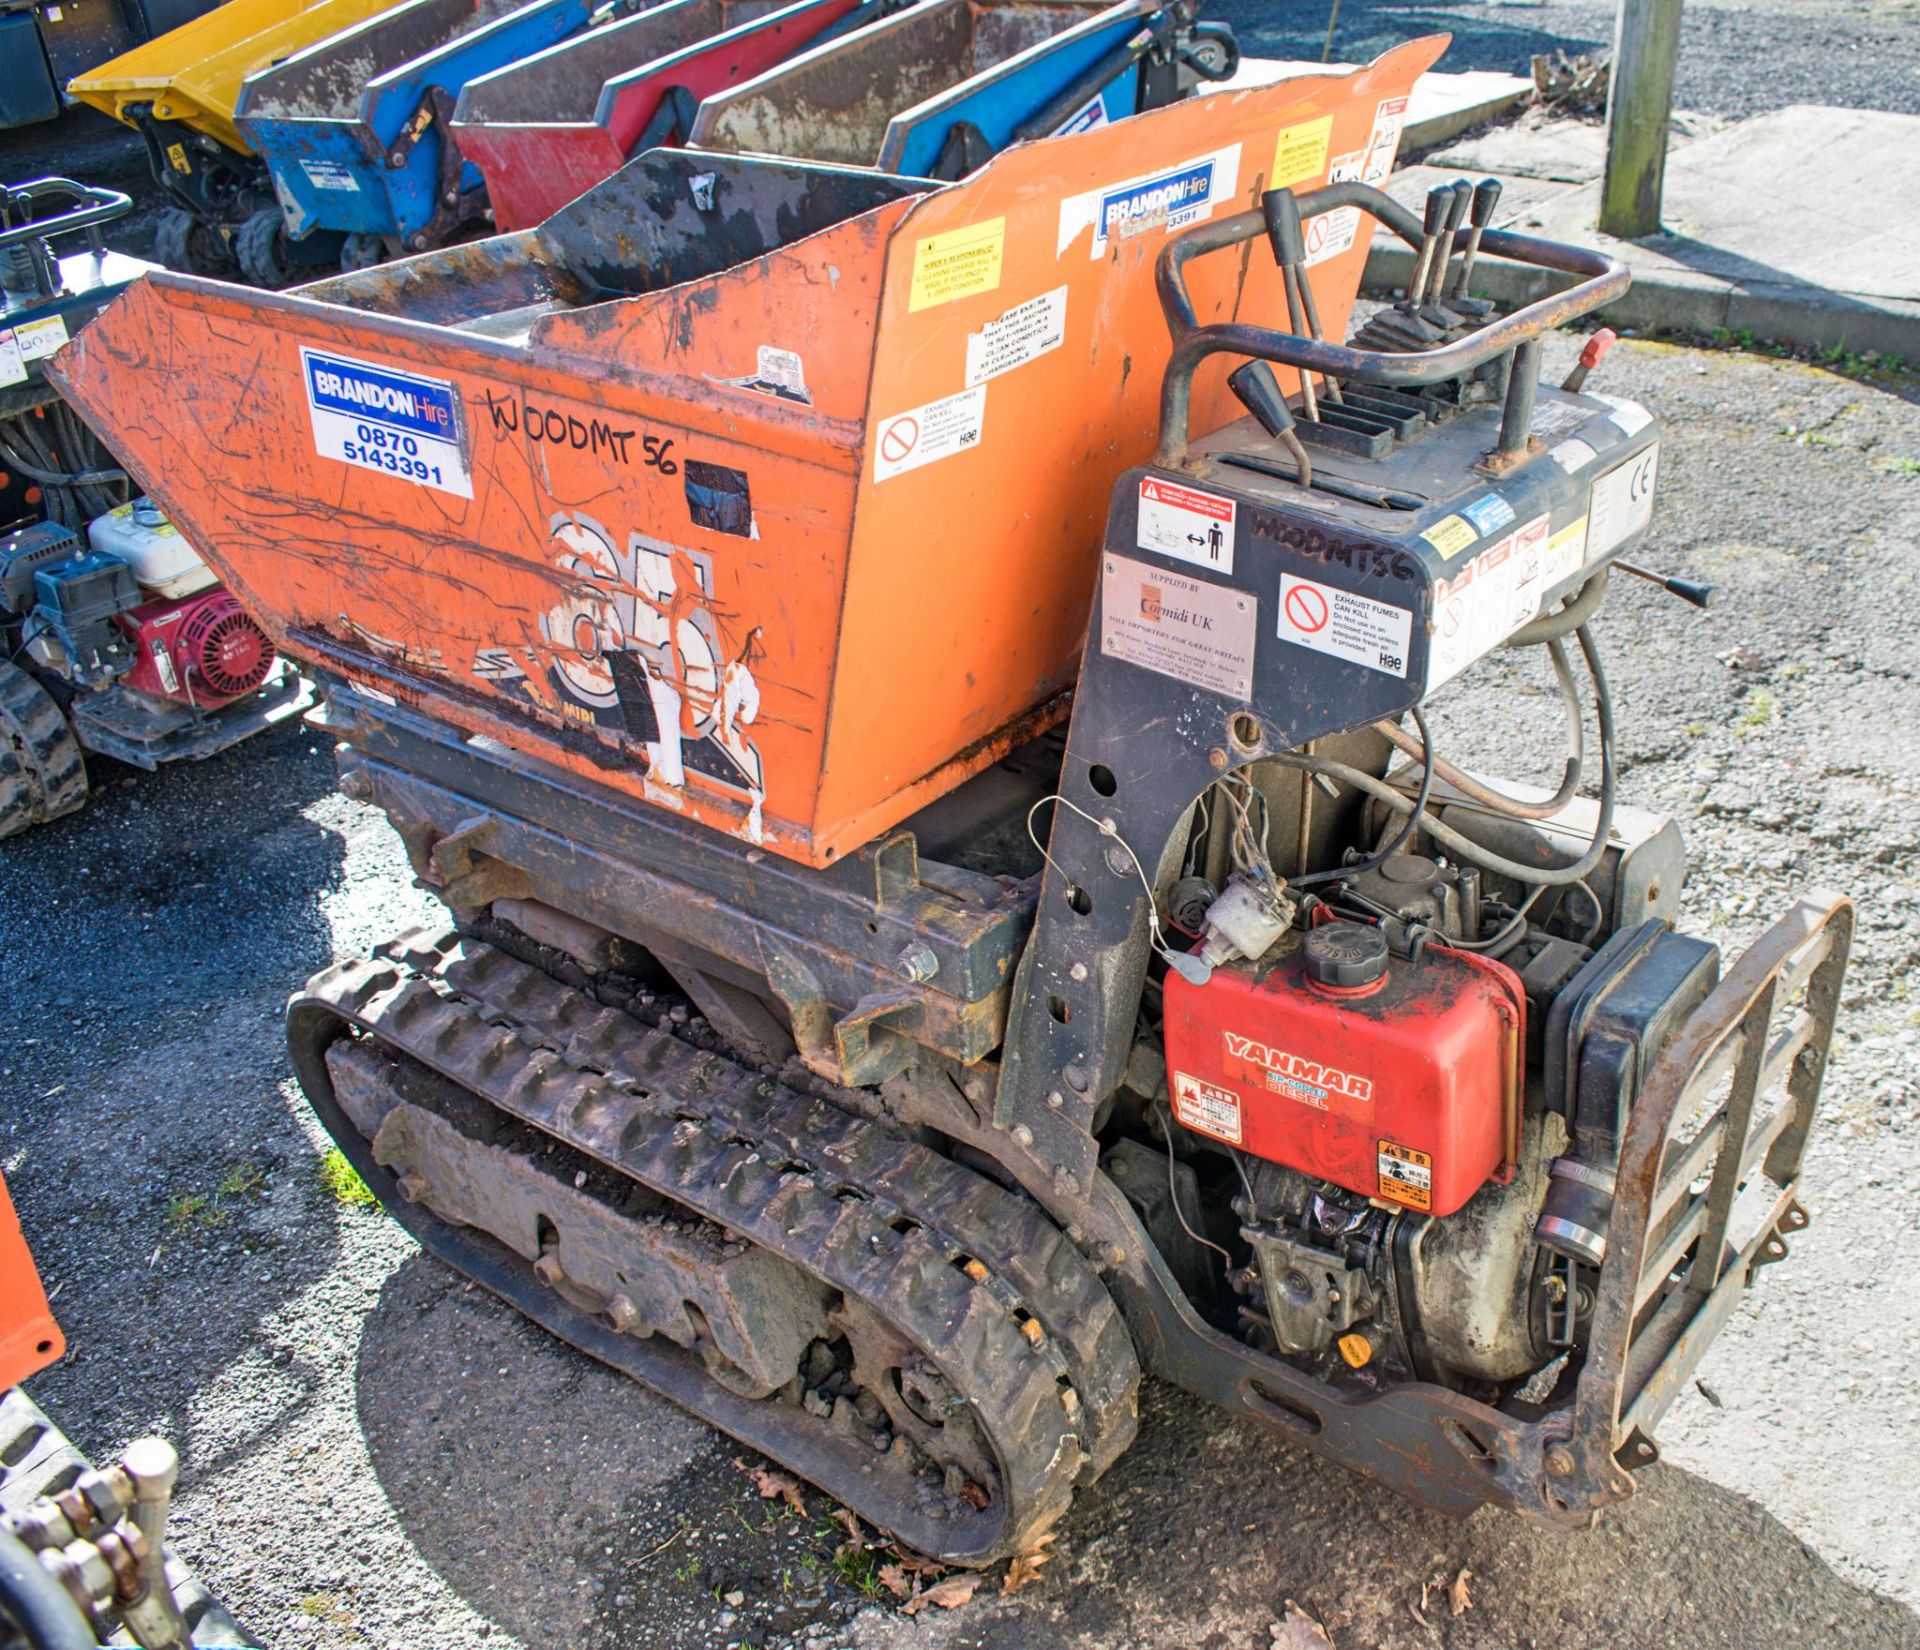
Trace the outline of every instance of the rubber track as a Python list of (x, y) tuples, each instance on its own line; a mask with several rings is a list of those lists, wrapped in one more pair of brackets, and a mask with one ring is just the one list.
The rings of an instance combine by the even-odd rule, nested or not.
[[(764, 1247), (871, 1307), (925, 1350), (974, 1409), (999, 1458), (1001, 1526), (989, 1549), (964, 1555), (975, 1564), (1026, 1547), (1064, 1512), (1076, 1480), (1098, 1474), (1132, 1439), (1139, 1366), (1116, 1306), (1080, 1255), (1035, 1206), (928, 1149), (718, 1054), (703, 1052), (488, 946), (448, 931), (396, 940), (370, 961), (344, 963), (310, 981), (305, 997), (507, 1112)], [(850, 1441), (846, 1483), (822, 1485), (884, 1528), (895, 1526), (886, 1509), (862, 1505), (864, 1458)]]
[(61, 708), (32, 676), (9, 662), (0, 661), (0, 839), (77, 810), (87, 799), (87, 781), (82, 751)]

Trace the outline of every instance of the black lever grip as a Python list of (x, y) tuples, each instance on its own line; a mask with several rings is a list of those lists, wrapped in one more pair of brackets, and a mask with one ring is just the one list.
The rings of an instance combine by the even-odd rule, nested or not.
[(1264, 360), (1247, 360), (1227, 376), (1229, 389), (1269, 435), (1277, 440), (1295, 427), (1294, 417), (1271, 367)]
[(1453, 203), (1453, 192), (1451, 186), (1441, 184), (1430, 191), (1425, 204), (1424, 221), (1424, 233), (1430, 240), (1441, 232)]
[(1453, 200), (1445, 226), (1447, 232), (1457, 232), (1466, 220), (1475, 192), (1473, 187), (1466, 179), (1459, 179), (1450, 187)]
[(1284, 268), (1303, 264), (1306, 257), (1303, 225), (1297, 201), (1291, 189), (1281, 188), (1263, 193), (1261, 204), (1271, 248), (1277, 264)]
[(1714, 586), (1708, 583), (1669, 576), (1664, 582), (1664, 588), (1673, 595), (1703, 611), (1708, 608)]
[(1490, 223), (1502, 191), (1502, 184), (1498, 178), (1486, 177), (1474, 188), (1470, 221), (1475, 227), (1486, 228)]

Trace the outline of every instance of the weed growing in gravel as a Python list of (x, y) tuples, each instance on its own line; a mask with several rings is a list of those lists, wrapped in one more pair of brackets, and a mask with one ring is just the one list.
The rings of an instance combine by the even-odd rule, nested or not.
[(339, 1147), (329, 1149), (319, 1162), (318, 1171), (322, 1185), (338, 1204), (349, 1208), (378, 1208), (378, 1197), (370, 1190)]
[(245, 1162), (229, 1168), (223, 1176), (219, 1184), (219, 1195), (231, 1199), (238, 1199), (258, 1195), (264, 1191), (267, 1183), (266, 1171), (257, 1163)]
[(167, 1212), (167, 1223), (171, 1229), (180, 1230), (199, 1224), (217, 1225), (225, 1216), (215, 1208), (211, 1200), (205, 1194), (188, 1193), (177, 1195), (170, 1199)]
[(1756, 687), (1747, 696), (1737, 731), (1742, 736), (1772, 721), (1777, 713), (1778, 704), (1774, 696), (1763, 687)]

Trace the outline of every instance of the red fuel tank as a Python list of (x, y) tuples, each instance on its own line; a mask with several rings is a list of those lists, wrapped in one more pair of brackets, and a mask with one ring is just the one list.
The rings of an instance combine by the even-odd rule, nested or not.
[(1182, 1125), (1258, 1156), (1394, 1205), (1445, 1216), (1457, 1210), (1491, 1177), (1511, 1168), (1517, 1151), (1522, 1097), (1525, 997), (1517, 976), (1502, 964), (1473, 954), (1429, 946), (1418, 962), (1388, 955), (1385, 938), (1369, 924), (1326, 921), (1272, 967), (1222, 966), (1201, 986), (1170, 972), (1165, 981), (1164, 1043), (1175, 1117)]

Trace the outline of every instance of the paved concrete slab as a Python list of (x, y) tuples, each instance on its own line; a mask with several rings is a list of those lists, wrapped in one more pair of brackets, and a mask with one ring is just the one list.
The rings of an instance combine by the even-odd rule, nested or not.
[[(1638, 242), (1620, 242), (1597, 234), (1598, 183), (1570, 187), (1542, 201), (1530, 194), (1503, 218), (1513, 227), (1604, 248), (1629, 263), (1635, 276), (1633, 289), (1605, 313), (1615, 325), (1741, 331), (1813, 348), (1839, 346), (1920, 361), (1920, 116), (1797, 105), (1746, 121), (1678, 147), (1670, 155), (1665, 188), (1666, 233)], [(1485, 260), (1476, 288), (1506, 304), (1522, 301), (1566, 284), (1539, 272)], [(1383, 234), (1377, 237), (1366, 275), (1369, 290), (1397, 289), (1411, 270), (1411, 253)]]
[[(1410, 102), (1401, 151), (1409, 152), (1443, 143), (1465, 131), (1495, 119), (1519, 106), (1534, 89), (1529, 78), (1485, 71), (1448, 73), (1431, 71), (1417, 80)], [(1201, 87), (1203, 91), (1240, 90), (1313, 74), (1354, 71), (1358, 65), (1343, 63), (1327, 64), (1314, 61), (1245, 57), (1231, 81)]]
[[(1518, 121), (1478, 131), (1423, 157), (1427, 164), (1475, 173), (1546, 180), (1574, 184), (1599, 180), (1604, 168), (1606, 132), (1603, 124), (1564, 118), (1536, 119), (1531, 113)], [(1684, 113), (1676, 115), (1671, 124), (1670, 146), (1675, 148), (1722, 128), (1726, 123), (1709, 117)]]

